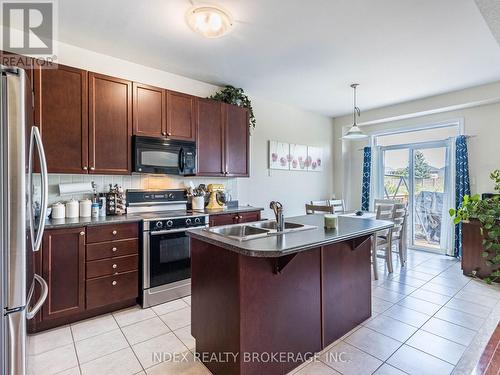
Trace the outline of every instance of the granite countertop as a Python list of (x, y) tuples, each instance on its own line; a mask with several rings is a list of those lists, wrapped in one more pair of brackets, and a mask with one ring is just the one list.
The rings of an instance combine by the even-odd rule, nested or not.
[[(213, 244), (220, 247), (248, 256), (261, 257), (278, 257), (306, 250), (333, 243), (347, 240), (372, 233), (392, 227), (394, 224), (388, 221), (354, 217), (340, 216), (337, 229), (324, 229), (324, 217), (320, 214), (315, 215), (308, 215), (286, 218), (284, 221), (314, 226), (317, 228), (300, 231), (286, 233), (278, 235), (274, 234), (245, 241), (240, 241), (233, 239), (201, 229), (192, 229), (187, 232), (190, 237)], [(248, 225), (248, 223), (234, 225)]]
[(238, 207), (222, 209), (211, 210), (207, 209), (201, 210), (194, 210), (194, 212), (200, 212), (211, 215), (215, 215), (226, 214), (242, 212), (261, 211), (263, 210), (263, 208), (250, 206), (238, 206)]
[(102, 217), (94, 218), (89, 217), (85, 217), (57, 219), (47, 219), (45, 223), (45, 229), (67, 228), (83, 226), (87, 226), (98, 225), (123, 223), (132, 222), (139, 222), (143, 219), (139, 216), (128, 214), (126, 215), (119, 215)]

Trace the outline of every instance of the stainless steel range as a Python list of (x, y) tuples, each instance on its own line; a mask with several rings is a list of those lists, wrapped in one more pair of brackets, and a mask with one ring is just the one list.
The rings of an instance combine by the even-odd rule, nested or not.
[(186, 229), (194, 227), (208, 227), (208, 215), (200, 213), (193, 213), (186, 210), (186, 190), (127, 190), (128, 213), (138, 215), (143, 218), (143, 251), (142, 264), (143, 274), (141, 303), (143, 307), (148, 307), (189, 295), (191, 291), (191, 267), (189, 239), (186, 234)]

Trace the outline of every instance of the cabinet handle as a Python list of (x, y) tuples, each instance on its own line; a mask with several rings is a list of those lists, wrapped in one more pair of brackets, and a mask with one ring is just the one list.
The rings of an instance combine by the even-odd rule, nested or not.
[(112, 281), (112, 285), (115, 286), (117, 285), (117, 281)]
[(167, 132), (167, 136), (171, 136), (172, 134), (169, 132)]
[(90, 167), (90, 170), (93, 170), (91, 171), (95, 170), (95, 167)]
[(86, 170), (88, 170), (88, 168), (89, 167), (85, 166), (81, 169)]
[(80, 233), (81, 236), (84, 236), (85, 234), (84, 230), (83, 232), (82, 230)]
[(115, 248), (114, 246), (112, 249), (112, 252), (116, 252), (117, 250), (116, 246)]
[(116, 229), (115, 231), (114, 229), (112, 232), (112, 235), (116, 235), (117, 233)]
[(113, 264), (112, 267), (114, 269), (118, 268), (117, 267), (117, 264)]
[(160, 133), (164, 136), (166, 136), (168, 134), (165, 132)]

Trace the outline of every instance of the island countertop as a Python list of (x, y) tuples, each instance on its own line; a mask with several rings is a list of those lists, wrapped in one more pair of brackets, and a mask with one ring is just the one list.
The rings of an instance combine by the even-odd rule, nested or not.
[[(338, 227), (335, 229), (328, 229), (324, 228), (324, 215), (320, 214), (315, 214), (286, 218), (285, 221), (288, 222), (315, 226), (317, 228), (279, 234), (270, 234), (264, 237), (256, 238), (244, 241), (240, 241), (201, 229), (194, 229), (187, 232), (190, 237), (236, 252), (243, 255), (255, 257), (279, 257), (290, 254), (295, 253), (333, 243), (344, 241), (371, 234), (391, 227), (395, 224), (389, 221), (364, 218), (339, 216)], [(234, 225), (252, 225), (250, 223)]]

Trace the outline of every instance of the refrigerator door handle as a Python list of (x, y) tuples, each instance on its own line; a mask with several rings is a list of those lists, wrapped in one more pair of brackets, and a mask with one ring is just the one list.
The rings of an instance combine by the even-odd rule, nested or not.
[[(28, 201), (31, 239), (33, 252), (39, 251), (41, 245), (43, 233), (45, 228), (45, 220), (48, 204), (48, 178), (46, 158), (43, 145), (38, 127), (34, 126), (31, 129), (29, 156), (28, 179), (29, 192), (28, 197)], [(35, 239), (35, 219), (32, 205), (33, 193), (32, 189), (33, 159), (33, 150), (36, 142), (40, 161), (41, 177), (41, 198), (40, 219), (38, 231)]]
[[(42, 277), (37, 274), (34, 275), (34, 280), (31, 287), (29, 292), (26, 310), (26, 318), (29, 320), (33, 318), (41, 308), (47, 298), (48, 294), (48, 286), (46, 282)], [(29, 307), (32, 296), (33, 296), (34, 290), (35, 281), (39, 283), (41, 287), (41, 295), (39, 299), (32, 308)]]

